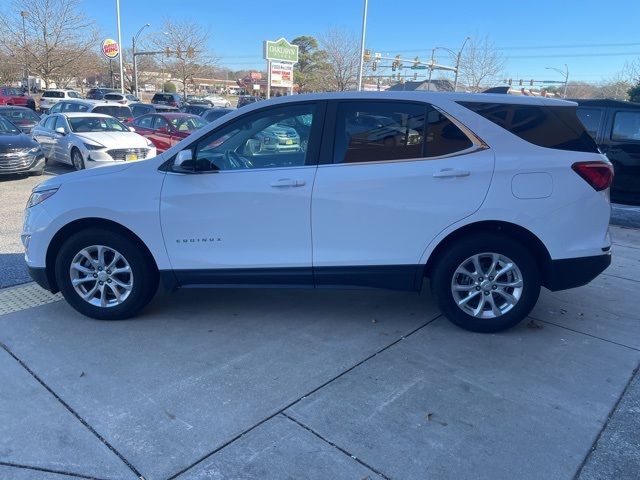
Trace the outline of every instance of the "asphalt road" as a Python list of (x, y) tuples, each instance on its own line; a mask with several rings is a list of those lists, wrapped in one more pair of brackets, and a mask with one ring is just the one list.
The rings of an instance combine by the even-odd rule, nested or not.
[[(72, 167), (56, 163), (52, 163), (47, 166), (44, 176), (14, 176), (0, 177), (0, 198), (2, 199), (0, 215), (0, 288), (16, 285), (30, 281), (23, 258), (23, 248), (20, 240), (23, 212), (32, 188), (43, 181), (47, 176), (58, 175), (73, 171)], [(640, 207), (613, 204), (611, 224), (633, 228), (640, 228)]]

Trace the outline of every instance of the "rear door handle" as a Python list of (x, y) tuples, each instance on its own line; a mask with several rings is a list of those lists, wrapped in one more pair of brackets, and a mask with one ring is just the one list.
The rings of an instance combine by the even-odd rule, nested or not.
[(276, 188), (289, 187), (301, 187), (307, 184), (304, 180), (298, 180), (286, 178), (284, 179), (280, 179), (272, 183), (271, 182), (271, 186)]
[(437, 172), (433, 173), (433, 177), (436, 178), (462, 177), (469, 176), (470, 172), (466, 170), (450, 169), (443, 169)]

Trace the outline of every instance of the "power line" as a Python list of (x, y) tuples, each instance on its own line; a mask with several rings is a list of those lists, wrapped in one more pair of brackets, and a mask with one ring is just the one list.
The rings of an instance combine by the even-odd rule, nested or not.
[[(526, 50), (549, 49), (572, 48), (592, 48), (615, 47), (640, 46), (640, 42), (635, 42), (631, 43), (614, 43), (592, 44), (576, 44), (554, 45), (515, 46), (493, 47), (497, 50)], [(430, 52), (432, 48), (414, 49), (392, 49), (386, 48), (384, 49), (376, 49), (380, 51), (400, 53), (409, 52)], [(451, 49), (455, 49), (453, 46)]]

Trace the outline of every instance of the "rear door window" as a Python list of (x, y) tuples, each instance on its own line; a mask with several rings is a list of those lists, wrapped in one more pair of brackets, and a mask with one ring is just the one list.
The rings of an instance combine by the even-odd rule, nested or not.
[(67, 93), (68, 97), (73, 98), (81, 98), (81, 97), (77, 92), (73, 91)]
[(528, 142), (542, 147), (554, 149), (595, 153), (599, 152), (599, 148), (578, 119), (575, 106), (562, 106), (519, 104), (475, 102), (459, 102), (460, 104), (522, 139)]
[(134, 123), (135, 125), (139, 127), (148, 129), (152, 129), (153, 117), (151, 116), (145, 116), (137, 119)]
[(624, 141), (640, 142), (640, 112), (630, 111), (619, 111), (615, 113), (614, 118), (611, 135), (611, 140), (618, 141)]
[(595, 108), (588, 108), (578, 107), (577, 111), (577, 115), (580, 120), (591, 137), (595, 139), (603, 116), (603, 110)]

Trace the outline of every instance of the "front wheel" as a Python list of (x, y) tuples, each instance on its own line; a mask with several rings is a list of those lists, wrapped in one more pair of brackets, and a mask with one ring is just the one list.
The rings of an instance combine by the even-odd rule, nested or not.
[(524, 246), (508, 237), (491, 234), (476, 234), (452, 244), (437, 261), (431, 276), (431, 289), (437, 303), (447, 318), (453, 323), (467, 330), (478, 332), (498, 332), (514, 326), (524, 319), (535, 305), (539, 296), (541, 282), (539, 270), (532, 255)]
[(98, 228), (93, 228), (73, 234), (60, 248), (55, 265), (55, 274), (57, 283), (67, 302), (79, 312), (90, 317), (103, 320), (117, 320), (132, 317), (137, 313), (151, 300), (157, 289), (158, 283), (158, 275), (154, 264), (135, 241), (124, 235)]
[(73, 167), (77, 170), (80, 170), (85, 169), (85, 165), (84, 160), (80, 151), (76, 148), (74, 148), (71, 153)]

